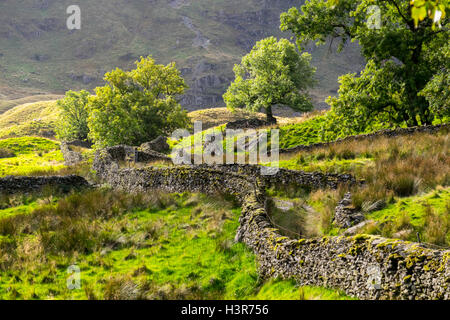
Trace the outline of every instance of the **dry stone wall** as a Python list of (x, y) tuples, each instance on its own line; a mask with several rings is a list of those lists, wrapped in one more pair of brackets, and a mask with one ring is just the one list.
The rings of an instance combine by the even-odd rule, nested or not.
[(260, 275), (265, 278), (293, 278), (301, 285), (324, 286), (343, 290), (347, 294), (363, 299), (450, 299), (450, 251), (428, 249), (416, 243), (387, 239), (375, 236), (359, 235), (351, 237), (326, 237), (318, 239), (307, 239), (295, 240), (282, 236), (270, 222), (266, 208), (267, 201), (265, 191), (268, 184), (273, 183), (297, 181), (312, 188), (335, 187), (339, 184), (355, 180), (351, 177), (333, 176), (315, 173), (280, 171), (277, 177), (268, 178), (257, 174), (257, 167), (249, 166), (181, 167), (130, 169), (121, 169), (113, 158), (121, 159), (119, 147), (116, 156), (109, 152), (99, 152), (94, 162), (94, 168), (101, 177), (113, 187), (130, 191), (163, 190), (169, 192), (181, 192), (224, 193), (234, 195), (242, 202), (242, 212), (239, 227), (236, 234), (236, 241), (241, 241), (251, 248), (257, 257)]
[(56, 188), (62, 191), (69, 191), (75, 189), (79, 189), (84, 188), (89, 186), (89, 184), (84, 178), (73, 175), (68, 176), (61, 176), (39, 177), (17, 177), (11, 176), (0, 179), (0, 194), (4, 194), (25, 193), (39, 191), (46, 187)]
[(264, 278), (278, 277), (283, 278), (293, 278), (301, 285), (324, 286), (343, 290), (347, 294), (363, 299), (450, 299), (450, 251), (427, 249), (416, 243), (387, 239), (375, 236), (359, 235), (352, 237), (326, 237), (319, 239), (308, 239), (294, 240), (281, 236), (268, 220), (264, 204), (265, 198), (262, 191), (256, 196), (250, 193), (245, 198), (237, 237), (254, 251), (258, 260), (260, 275)]

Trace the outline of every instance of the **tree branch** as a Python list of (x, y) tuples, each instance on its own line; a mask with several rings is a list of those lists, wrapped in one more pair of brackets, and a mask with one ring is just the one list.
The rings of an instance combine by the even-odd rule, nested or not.
[(387, 0), (387, 1), (395, 6), (398, 13), (411, 30), (414, 30), (414, 26), (411, 19), (407, 19), (407, 18), (402, 12), (398, 4), (395, 0)]

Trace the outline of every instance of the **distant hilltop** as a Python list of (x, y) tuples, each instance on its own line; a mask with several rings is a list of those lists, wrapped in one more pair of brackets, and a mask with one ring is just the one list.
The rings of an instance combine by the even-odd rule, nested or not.
[[(222, 95), (234, 77), (232, 69), (258, 40), (272, 35), (289, 38), (291, 34), (280, 32), (280, 14), (292, 7), (301, 5), (303, 1), (285, 0), (272, 1), (262, 0), (236, 0), (220, 1), (208, 0), (188, 1), (184, 0), (166, 1), (153, 0), (149, 1), (84, 1), (80, 6), (82, 22), (81, 30), (68, 30), (66, 24), (66, 10), (71, 1), (39, 0), (24, 0), (19, 11), (15, 0), (0, 1), (0, 20), (3, 26), (0, 35), (0, 101), (44, 92), (61, 94), (68, 90), (92, 89), (103, 84), (104, 73), (117, 67), (131, 69), (135, 61), (141, 56), (152, 55), (160, 64), (175, 61), (190, 88), (180, 103), (189, 110), (223, 106)], [(325, 46), (320, 48), (309, 48), (313, 55), (313, 63), (318, 69), (317, 76), (320, 84), (311, 93), (316, 106), (324, 107), (323, 101), (327, 96), (336, 94), (338, 86), (337, 79), (340, 74), (359, 71), (364, 63), (356, 47), (347, 48), (339, 54)]]

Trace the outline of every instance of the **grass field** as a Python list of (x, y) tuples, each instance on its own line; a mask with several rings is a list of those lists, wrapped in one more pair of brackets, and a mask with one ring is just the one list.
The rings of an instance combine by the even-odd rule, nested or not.
[(64, 161), (61, 151), (59, 149), (59, 143), (48, 139), (35, 137), (21, 137), (19, 138), (11, 138), (0, 140), (0, 148), (6, 156), (5, 158), (0, 157), (0, 178), (9, 175), (28, 175), (32, 174), (37, 175), (47, 172), (54, 172), (64, 167), (63, 161)]
[[(353, 208), (366, 214), (366, 218), (376, 221), (359, 232), (379, 234), (388, 237), (402, 238), (410, 240), (417, 240), (417, 231), (423, 241), (438, 245), (450, 246), (448, 235), (450, 223), (449, 214), (450, 203), (448, 189), (450, 185), (450, 147), (447, 130), (443, 129), (438, 134), (427, 134), (421, 133), (393, 138), (380, 137), (372, 140), (352, 141), (327, 146), (308, 151), (299, 152), (295, 155), (283, 155), (279, 163), (281, 167), (297, 170), (352, 174), (358, 179), (366, 182), (363, 187), (343, 187), (335, 191), (323, 190), (301, 194), (298, 189), (292, 196), (301, 198), (315, 209), (316, 214), (310, 214), (305, 217), (307, 227), (305, 233), (310, 236), (317, 236), (327, 234), (338, 234), (344, 231), (336, 229), (333, 224), (334, 211), (337, 204), (348, 190), (352, 192)], [(296, 221), (293, 216), (292, 229), (296, 229)]]
[[(52, 197), (39, 200), (27, 199), (28, 203), (17, 207), (0, 210), (0, 246), (2, 255), (0, 265), (0, 298), (5, 299), (211, 299), (350, 299), (342, 293), (324, 288), (310, 287), (298, 288), (293, 281), (277, 281), (264, 282), (258, 277), (254, 255), (242, 244), (235, 244), (233, 240), (238, 224), (240, 208), (225, 200), (193, 194), (159, 194), (129, 195), (104, 189), (75, 194), (62, 198)], [(81, 289), (69, 290), (67, 286), (67, 267), (77, 265), (81, 271)], [(12, 202), (3, 199), (3, 203)]]
[(0, 99), (0, 115), (13, 108), (21, 105), (39, 102), (46, 101), (53, 101), (59, 99), (63, 97), (62, 95), (46, 94), (37, 94), (35, 95), (29, 96), (21, 98), (6, 100)]
[[(127, 194), (102, 188), (69, 195), (54, 194), (51, 190), (45, 190), (43, 195), (0, 196), (0, 298), (7, 299), (351, 299), (340, 292), (324, 288), (310, 287), (298, 287), (293, 280), (280, 280), (262, 281), (258, 276), (255, 256), (242, 244), (233, 243), (241, 208), (229, 199), (193, 194)], [(363, 212), (371, 222), (357, 232), (415, 241), (418, 235), (423, 242), (446, 248), (450, 247), (450, 159), (448, 131), (442, 130), (434, 135), (421, 133), (400, 137), (346, 142), (280, 157), (280, 166), (296, 170), (342, 173), (350, 173), (366, 182), (362, 187), (342, 187), (337, 190), (270, 190), (268, 195), (294, 202), (294, 209), (284, 212), (270, 209), (269, 213), (277, 225), (281, 225), (288, 236), (315, 237), (325, 235), (339, 235), (344, 232), (333, 224), (334, 209), (346, 191), (352, 191), (353, 208)], [(89, 174), (89, 168), (65, 168), (58, 142), (45, 138), (25, 136), (0, 140), (0, 176), (19, 175), (65, 174), (81, 170)], [(324, 115), (320, 114), (313, 117), (306, 117), (288, 126), (285, 142), (289, 146), (301, 142), (308, 144), (318, 137), (317, 131), (311, 131)], [(81, 269), (81, 290), (67, 289), (67, 267), (75, 265)], [(37, 113), (50, 115), (52, 104), (43, 103)], [(14, 108), (7, 115), (10, 120), (21, 113)], [(190, 141), (190, 136), (177, 145), (182, 146)]]

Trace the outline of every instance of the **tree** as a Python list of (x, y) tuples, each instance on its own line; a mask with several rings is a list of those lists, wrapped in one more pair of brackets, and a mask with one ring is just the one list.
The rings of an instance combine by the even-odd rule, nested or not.
[[(444, 66), (449, 64), (448, 55), (444, 54), (449, 35), (446, 25), (448, 19), (441, 19), (442, 29), (431, 28), (433, 21), (426, 19), (415, 21), (411, 15), (411, 5), (409, 1), (391, 0), (344, 0), (334, 1), (334, 5), (325, 0), (310, 0), (301, 7), (301, 13), (296, 7), (281, 15), (281, 29), (293, 32), (297, 38), (297, 43), (301, 47), (311, 40), (321, 45), (329, 38), (340, 39), (340, 49), (350, 40), (358, 42), (361, 47), (361, 52), (368, 62), (366, 68), (359, 76), (352, 74), (341, 78), (341, 88), (338, 97), (329, 99), (328, 102), (337, 113), (346, 114), (348, 119), (363, 127), (375, 119), (411, 126), (421, 124), (431, 124), (435, 116), (427, 99), (419, 94), (436, 73)], [(367, 14), (373, 5), (377, 5), (381, 12), (381, 23), (378, 29), (367, 23)]]
[(60, 116), (56, 128), (56, 132), (59, 139), (66, 140), (87, 140), (89, 131), (87, 122), (89, 114), (86, 107), (90, 93), (84, 90), (79, 92), (71, 91), (67, 91), (65, 97), (62, 99), (57, 101), (57, 105), (60, 110)]
[(245, 108), (251, 111), (258, 111), (263, 108), (266, 112), (268, 122), (275, 122), (272, 111), (272, 107), (278, 104), (285, 105), (297, 111), (308, 111), (313, 108), (306, 90), (314, 84), (313, 77), (316, 69), (310, 66), (311, 56), (307, 53), (299, 54), (294, 44), (285, 39), (278, 41), (273, 36), (259, 41), (248, 55), (243, 58), (241, 64), (234, 66), (235, 80), (224, 95), (224, 99), (228, 108), (232, 110), (236, 108)]
[[(436, 26), (441, 27), (441, 21), (446, 17), (446, 13), (450, 8), (450, 0), (411, 0), (411, 16), (417, 26), (419, 21), (423, 21), (424, 19), (428, 18), (433, 21), (432, 28), (434, 29)], [(334, 6), (338, 4), (340, 0), (329, 0), (330, 4)]]
[(108, 83), (103, 87), (96, 88), (96, 96), (92, 96), (89, 100), (89, 116), (88, 123), (90, 131), (89, 136), (98, 147), (110, 146), (120, 144), (137, 145), (151, 140), (160, 135), (170, 135), (175, 129), (188, 127), (190, 122), (186, 111), (182, 109), (176, 98), (179, 94), (183, 94), (186, 88), (184, 80), (173, 62), (166, 66), (156, 64), (152, 57), (142, 58), (136, 63), (137, 69), (127, 72), (118, 68), (106, 74), (105, 79)]
[(411, 16), (414, 20), (416, 27), (419, 21), (423, 21), (427, 17), (433, 21), (432, 28), (434, 29), (436, 26), (441, 27), (441, 21), (445, 18), (446, 14), (446, 10), (450, 10), (450, 4), (449, 0), (411, 0)]
[(450, 120), (450, 78), (448, 70), (444, 68), (442, 72), (437, 73), (431, 80), (420, 94), (426, 98), (430, 105), (431, 110), (438, 118), (443, 119)]

